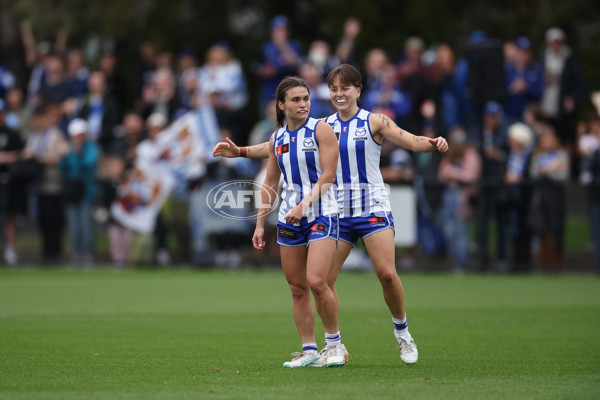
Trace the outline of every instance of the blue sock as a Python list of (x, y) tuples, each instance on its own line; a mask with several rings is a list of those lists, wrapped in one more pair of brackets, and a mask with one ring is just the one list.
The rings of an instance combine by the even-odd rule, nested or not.
[(341, 344), (341, 336), (339, 331), (335, 333), (325, 333), (325, 341), (326, 345), (335, 344), (333, 343)]
[(407, 321), (406, 316), (402, 319), (400, 319), (392, 317), (395, 327), (395, 332), (396, 336), (402, 336), (407, 335), (409, 334), (407, 325)]
[(310, 342), (306, 343), (303, 343), (302, 345), (302, 349), (304, 353), (317, 353), (318, 349), (316, 342)]

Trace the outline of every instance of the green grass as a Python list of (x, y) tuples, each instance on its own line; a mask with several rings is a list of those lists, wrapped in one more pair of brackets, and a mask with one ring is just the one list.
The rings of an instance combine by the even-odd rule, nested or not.
[[(419, 347), (420, 359), (415, 366), (405, 366), (399, 359), (392, 333), (392, 325), (376, 278), (370, 274), (342, 274), (337, 284), (340, 292), (342, 337), (351, 354), (351, 362), (342, 368), (283, 369), (280, 364), (300, 347), (292, 319), (289, 291), (280, 271), (203, 272), (187, 271), (92, 271), (36, 270), (0, 272), (0, 399), (405, 399), (600, 399), (600, 279), (592, 276), (465, 276), (408, 274), (402, 277), (407, 296), (409, 325)], [(317, 327), (318, 343), (322, 347), (322, 327)]]

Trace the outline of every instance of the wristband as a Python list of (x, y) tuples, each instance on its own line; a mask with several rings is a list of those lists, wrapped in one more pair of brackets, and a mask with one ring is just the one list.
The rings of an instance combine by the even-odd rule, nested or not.
[(239, 150), (239, 157), (246, 157), (247, 155), (247, 147), (240, 147)]

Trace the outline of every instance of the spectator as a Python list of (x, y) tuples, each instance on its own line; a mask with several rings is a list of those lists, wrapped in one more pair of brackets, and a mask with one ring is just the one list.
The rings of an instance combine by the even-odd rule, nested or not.
[(475, 147), (467, 141), (467, 135), (463, 128), (457, 127), (452, 130), (449, 136), (449, 151), (441, 161), (438, 174), (439, 181), (446, 185), (443, 195), (441, 215), (442, 214), (444, 232), (453, 264), (454, 271), (460, 273), (469, 267), (470, 261), (469, 249), (470, 245), (470, 236), (469, 223), (474, 211), (472, 201), (477, 191), (477, 183), (480, 178), (481, 170), (481, 159)]
[(6, 93), (6, 107), (5, 122), (8, 127), (18, 132), (23, 142), (26, 142), (31, 132), (31, 121), (32, 113), (31, 109), (24, 104), (23, 91), (19, 88), (13, 88)]
[(513, 270), (517, 272), (525, 272), (531, 269), (531, 244), (532, 234), (527, 218), (530, 210), (531, 190), (528, 173), (532, 148), (534, 141), (534, 134), (528, 126), (522, 123), (516, 123), (509, 126), (508, 130), (509, 144), (509, 150), (507, 162), (507, 169), (504, 178), (510, 193), (513, 248)]
[[(410, 153), (406, 149), (396, 146), (389, 141), (384, 139), (381, 145), (380, 169), (383, 180), (386, 184), (397, 185), (405, 185), (412, 186), (414, 174), (414, 170)], [(415, 266), (416, 250), (416, 246), (412, 245), (404, 248), (398, 259), (398, 264), (405, 269), (411, 269)], [(373, 109), (373, 112), (381, 112), (381, 111)]]
[(364, 66), (365, 72), (365, 81), (364, 90), (368, 91), (372, 89), (375, 90), (380, 87), (382, 78), (382, 72), (384, 68), (389, 63), (388, 57), (384, 50), (379, 48), (375, 48), (370, 50), (365, 58)]
[(209, 48), (204, 66), (199, 71), (199, 84), (201, 92), (210, 98), (211, 103), (216, 113), (219, 126), (224, 131), (224, 135), (239, 140), (242, 134), (243, 126), (243, 108), (247, 102), (247, 95), (246, 82), (242, 70), (240, 62), (234, 58), (228, 42), (221, 41)]
[(570, 48), (565, 44), (566, 36), (560, 28), (553, 27), (546, 31), (545, 35), (546, 45), (542, 60), (545, 81), (545, 85), (541, 101), (542, 112), (548, 119), (564, 145), (571, 153), (574, 143), (574, 115), (587, 90), (585, 80), (579, 63), (572, 53)]
[(17, 215), (24, 215), (26, 211), (26, 187), (24, 183), (11, 176), (11, 166), (15, 165), (24, 146), (19, 133), (5, 124), (6, 106), (4, 101), (0, 98), (0, 216), (4, 223), (3, 231), (4, 235), (4, 244), (3, 259), (6, 264), (13, 265), (17, 263), (18, 259), (15, 244), (17, 231), (16, 222)]
[(564, 262), (564, 240), (566, 211), (565, 184), (570, 175), (569, 170), (570, 164), (568, 154), (561, 145), (559, 139), (552, 130), (547, 130), (540, 138), (532, 157), (530, 168), (530, 176), (534, 185), (532, 197), (531, 211), (529, 215), (530, 228), (540, 239), (538, 255), (538, 260), (541, 266), (547, 268), (557, 268), (562, 266)]
[(440, 44), (436, 51), (436, 58), (432, 67), (433, 87), (433, 100), (438, 111), (437, 116), (437, 124), (441, 131), (442, 135), (446, 135), (453, 127), (460, 124), (460, 104), (461, 88), (457, 79), (455, 71), (455, 57), (451, 47), (445, 44)]
[(143, 108), (141, 113), (143, 117), (147, 119), (152, 114), (157, 113), (162, 115), (168, 124), (173, 118), (176, 111), (183, 107), (180, 99), (177, 95), (177, 89), (175, 79), (172, 71), (167, 68), (160, 68), (154, 74), (150, 83), (146, 85), (144, 89)]
[(418, 132), (424, 121), (420, 112), (421, 106), (426, 99), (431, 98), (431, 92), (432, 76), (431, 69), (423, 64), (422, 58), (425, 47), (424, 41), (418, 37), (411, 37), (406, 40), (404, 51), (405, 53), (405, 58), (398, 66), (398, 84), (408, 96), (412, 105), (411, 113), (405, 119), (405, 125), (402, 127), (410, 132)]
[(589, 206), (590, 225), (594, 244), (595, 256), (595, 265), (596, 273), (600, 274), (600, 117), (596, 111), (588, 120), (589, 126), (589, 133), (581, 137), (579, 145), (582, 156), (582, 169), (581, 182), (586, 186), (586, 190)]
[(531, 103), (525, 107), (523, 116), (524, 122), (532, 129), (534, 136), (534, 142), (536, 142), (543, 133), (547, 130), (551, 128), (547, 120), (544, 116), (538, 103)]
[(33, 131), (24, 150), (24, 159), (34, 159), (43, 165), (43, 171), (41, 177), (37, 183), (38, 219), (39, 228), (42, 235), (43, 253), (42, 251), (43, 263), (56, 263), (60, 261), (61, 253), (63, 224), (62, 179), (61, 172), (58, 164), (60, 160), (68, 151), (68, 146), (63, 132), (56, 126), (60, 115), (60, 104), (51, 104), (44, 107), (38, 107), (34, 112), (32, 123)]
[[(415, 184), (419, 197), (418, 204), (420, 213), (425, 212), (433, 219), (441, 205), (442, 189), (442, 185), (438, 179), (438, 173), (439, 167), (442, 157), (442, 153), (438, 152), (428, 152), (424, 153), (413, 153), (414, 160)], [(422, 135), (429, 138), (434, 138), (438, 136), (434, 122), (436, 118), (436, 108), (433, 102), (425, 102), (421, 111), (424, 116), (425, 120), (422, 130)], [(426, 207), (427, 211), (421, 210)]]
[(42, 80), (38, 98), (36, 105), (43, 103), (59, 103), (63, 105), (69, 100), (74, 100), (76, 95), (75, 88), (72, 82), (67, 79), (63, 57), (56, 53), (51, 53), (48, 57), (45, 63), (45, 79)]
[(13, 74), (6, 65), (0, 63), (0, 100), (5, 100), (6, 93), (15, 86), (15, 78)]
[(119, 70), (119, 60), (114, 52), (108, 52), (103, 54), (99, 61), (99, 70), (104, 74), (106, 85), (106, 96), (110, 96), (111, 98), (116, 99), (119, 106), (119, 114), (121, 114), (124, 110), (125, 101), (127, 100), (129, 95), (126, 82)]
[(316, 67), (312, 64), (306, 63), (300, 67), (300, 77), (309, 85), (309, 94), (311, 103), (310, 116), (314, 118), (320, 118), (327, 117), (336, 111), (332, 106), (330, 100), (329, 89), (326, 82), (324, 82)]
[[(383, 140), (381, 148), (380, 169), (384, 182), (390, 184), (411, 184), (414, 176), (414, 170), (410, 153), (406, 149), (396, 146), (387, 140)], [(375, 112), (382, 112), (380, 111), (374, 111)]]
[(373, 87), (366, 89), (363, 98), (363, 103), (362, 107), (366, 109), (378, 109), (393, 120), (400, 126), (404, 127), (408, 124), (406, 118), (412, 110), (413, 105), (409, 97), (397, 84), (396, 69), (391, 65), (386, 65), (381, 68), (380, 73), (380, 83), (378, 87), (374, 88)]
[(504, 182), (504, 178), (509, 148), (508, 143), (507, 125), (501, 104), (491, 100), (485, 104), (483, 123), (484, 128), (483, 139), (483, 156), (482, 190), (479, 195), (478, 202), (479, 223), (478, 228), (478, 244), (480, 268), (485, 271), (489, 265), (488, 242), (488, 226), (490, 218), (494, 220), (496, 225), (496, 270), (505, 271), (507, 267), (507, 258), (508, 253), (507, 246), (508, 226), (510, 206), (510, 198), (508, 189)]
[(179, 95), (182, 104), (187, 110), (194, 108), (194, 102), (199, 90), (198, 81), (199, 70), (195, 51), (191, 48), (186, 47), (180, 51), (177, 62), (178, 86)]
[[(135, 88), (135, 92), (136, 100), (140, 100), (140, 105), (144, 95), (144, 91), (146, 87), (151, 85), (154, 73), (156, 71), (157, 53), (155, 46), (151, 41), (143, 41), (139, 46), (139, 57), (141, 64), (137, 73), (137, 76)], [(143, 107), (141, 105), (135, 108)]]
[(360, 34), (361, 28), (361, 23), (359, 19), (355, 17), (350, 17), (345, 21), (344, 26), (343, 35), (335, 51), (335, 65), (339, 65), (344, 63), (352, 65), (358, 68), (360, 64), (354, 59), (355, 53), (355, 39)]
[(508, 61), (505, 63), (506, 67), (506, 73), (507, 97), (505, 101), (505, 112), (506, 116), (510, 122), (522, 122), (524, 110), (528, 104), (538, 101), (541, 97), (543, 91), (544, 83), (540, 65), (532, 61), (530, 40), (525, 37), (519, 37), (515, 43), (516, 48), (514, 57), (514, 61)]
[(76, 265), (80, 264), (89, 265), (93, 262), (94, 246), (94, 229), (92, 215), (93, 208), (97, 194), (96, 179), (97, 166), (99, 155), (99, 149), (95, 142), (86, 140), (88, 125), (83, 119), (75, 119), (69, 123), (68, 132), (71, 140), (68, 152), (62, 159), (59, 164), (64, 178), (63, 189), (67, 219), (72, 248), (71, 261)]
[(67, 81), (71, 84), (74, 89), (74, 97), (76, 98), (78, 107), (80, 107), (84, 100), (84, 98), (88, 91), (88, 80), (90, 72), (86, 66), (83, 52), (79, 49), (74, 49), (69, 51), (67, 58)]
[(117, 134), (112, 144), (106, 152), (107, 155), (116, 157), (124, 161), (124, 165), (132, 165), (136, 157), (136, 147), (144, 138), (144, 122), (141, 116), (134, 112), (128, 112), (124, 117), (121, 125), (115, 128)]
[(107, 93), (106, 77), (104, 73), (100, 71), (95, 71), (90, 74), (88, 83), (89, 93), (85, 99), (81, 109), (79, 112), (79, 116), (88, 122), (86, 140), (97, 142), (105, 153), (112, 145), (115, 138), (115, 134), (114, 129), (118, 124), (120, 120), (118, 99)]
[(258, 109), (259, 115), (263, 116), (264, 108), (267, 102), (271, 100), (276, 88), (279, 83), (285, 76), (298, 74), (297, 73), (303, 53), (301, 45), (298, 41), (289, 38), (290, 34), (289, 30), (290, 26), (288, 18), (283, 15), (277, 15), (271, 20), (270, 27), (270, 41), (263, 43), (261, 46), (257, 62), (254, 69), (260, 81)]
[(339, 64), (339, 60), (331, 54), (331, 49), (328, 43), (323, 40), (316, 40), (311, 42), (306, 59), (306, 63), (313, 65), (322, 81), (325, 81), (329, 71)]
[[(167, 120), (162, 113), (154, 113), (146, 120), (147, 133), (148, 137), (137, 146), (136, 151), (136, 162), (153, 164), (158, 161), (160, 157), (160, 153), (156, 144), (158, 134), (167, 127)], [(167, 249), (167, 241), (168, 229), (162, 211), (157, 215), (154, 234), (155, 238), (156, 260), (162, 265), (167, 265), (170, 261), (170, 255)]]

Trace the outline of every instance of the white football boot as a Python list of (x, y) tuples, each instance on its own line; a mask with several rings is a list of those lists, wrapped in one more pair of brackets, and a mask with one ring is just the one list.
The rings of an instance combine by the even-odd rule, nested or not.
[(335, 344), (330, 344), (325, 347), (322, 351), (325, 356), (325, 366), (330, 367), (342, 366), (346, 363), (345, 354), (346, 353), (345, 349), (341, 343), (333, 343)]
[(400, 350), (400, 356), (401, 360), (407, 364), (415, 364), (418, 359), (418, 352), (417, 347), (412, 337), (409, 333), (408, 335), (397, 336), (398, 343), (398, 347)]
[(295, 352), (291, 354), (295, 357), (290, 361), (284, 362), (283, 367), (291, 368), (308, 367), (322, 367), (323, 363), (320, 355), (313, 353)]

